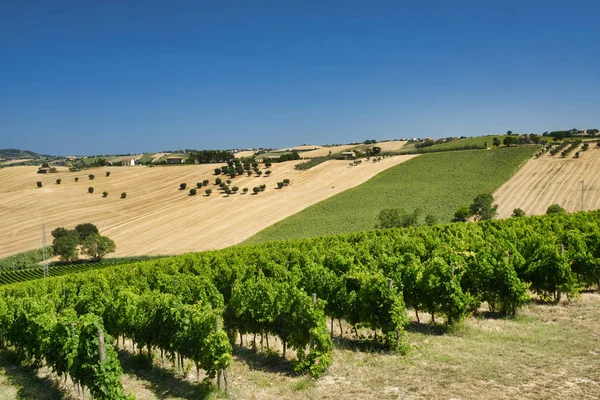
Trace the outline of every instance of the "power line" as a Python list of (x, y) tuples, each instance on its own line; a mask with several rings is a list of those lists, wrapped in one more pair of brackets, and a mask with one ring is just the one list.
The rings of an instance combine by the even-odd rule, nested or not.
[(44, 278), (48, 277), (49, 275), (48, 267), (47, 254), (47, 242), (46, 235), (45, 224), (42, 225), (43, 243), (43, 268)]

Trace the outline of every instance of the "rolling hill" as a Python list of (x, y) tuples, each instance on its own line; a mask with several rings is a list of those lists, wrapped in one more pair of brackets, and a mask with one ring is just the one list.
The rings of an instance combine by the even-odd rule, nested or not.
[[(114, 256), (173, 254), (226, 247), (239, 243), (261, 230), (324, 199), (360, 184), (382, 171), (410, 159), (415, 156), (397, 156), (352, 167), (345, 161), (331, 160), (307, 171), (295, 171), (293, 162), (273, 164), (271, 177), (239, 176), (233, 180), (232, 185), (250, 188), (263, 184), (267, 186), (266, 191), (257, 195), (240, 193), (227, 197), (217, 192), (213, 171), (218, 165), (212, 164), (157, 167), (111, 167), (90, 169), (78, 172), (69, 172), (62, 168), (55, 174), (39, 175), (36, 167), (16, 167), (0, 169), (0, 219), (4, 222), (0, 227), (0, 257), (35, 248), (41, 247), (41, 228), (44, 223), (48, 233), (58, 226), (71, 227), (83, 222), (92, 222), (100, 228), (101, 232), (115, 240), (118, 249)], [(189, 189), (204, 179), (210, 179), (213, 193), (209, 198), (203, 195), (204, 189), (196, 196), (189, 196), (187, 191), (178, 190), (180, 183), (185, 182)], [(280, 190), (275, 183), (289, 178), (292, 184)], [(128, 193), (125, 199), (118, 198), (122, 192)], [(42, 188), (36, 188), (36, 181), (42, 181)], [(91, 185), (95, 190), (92, 195), (87, 192)], [(88, 180), (89, 174), (95, 174), (95, 180)], [(102, 198), (103, 191), (108, 191), (108, 197)], [(107, 171), (112, 172), (110, 177), (104, 176)], [(61, 184), (54, 183), (60, 178)]]

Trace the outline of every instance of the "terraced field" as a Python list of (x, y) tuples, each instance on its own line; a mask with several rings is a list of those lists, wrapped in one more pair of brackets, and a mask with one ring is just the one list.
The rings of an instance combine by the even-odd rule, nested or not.
[(520, 208), (529, 215), (544, 214), (548, 206), (552, 204), (558, 204), (570, 212), (581, 210), (581, 181), (584, 180), (584, 210), (592, 210), (600, 208), (600, 150), (593, 144), (588, 151), (582, 151), (579, 158), (573, 158), (575, 151), (566, 158), (561, 158), (559, 154), (552, 156), (547, 153), (539, 158), (530, 160), (507, 182), (495, 192), (494, 197), (499, 206), (498, 211), (500, 217), (509, 217), (515, 208)]
[[(113, 239), (118, 247), (115, 256), (180, 254), (186, 252), (227, 247), (239, 243), (272, 224), (322, 200), (365, 182), (378, 173), (412, 158), (414, 156), (397, 156), (374, 163), (366, 163), (352, 168), (344, 161), (329, 161), (307, 171), (294, 170), (295, 162), (273, 164), (271, 177), (239, 176), (233, 180), (232, 185), (250, 189), (265, 183), (267, 190), (257, 195), (240, 193), (228, 197), (216, 191), (213, 172), (216, 164), (155, 167), (116, 167), (98, 168), (72, 173), (63, 168), (58, 174), (38, 175), (36, 167), (13, 167), (0, 169), (0, 244), (0, 257), (39, 247), (42, 242), (41, 228), (44, 223), (48, 233), (59, 226), (72, 227), (79, 223), (88, 222), (96, 224), (102, 233)], [(204, 179), (210, 179), (213, 194), (209, 197), (203, 195), (204, 189), (196, 196), (189, 196), (187, 191), (178, 190), (180, 183), (185, 182), (189, 189)], [(291, 185), (279, 190), (276, 183), (286, 178), (291, 180)], [(35, 188), (38, 180), (43, 182), (43, 188)], [(119, 198), (122, 191), (127, 193), (127, 199)], [(95, 180), (88, 180), (88, 174), (95, 174)], [(91, 185), (95, 190), (92, 195), (87, 192)], [(101, 197), (104, 190), (109, 193), (108, 198)], [(60, 185), (54, 183), (57, 178), (63, 179)], [(107, 171), (112, 172), (110, 177), (104, 176)]]

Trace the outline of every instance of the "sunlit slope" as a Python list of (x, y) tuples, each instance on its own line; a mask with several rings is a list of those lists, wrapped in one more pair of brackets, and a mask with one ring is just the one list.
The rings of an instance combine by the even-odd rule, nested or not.
[(517, 147), (483, 150), (473, 150), (426, 154), (383, 172), (361, 185), (323, 201), (268, 228), (249, 239), (249, 243), (273, 240), (287, 239), (356, 231), (374, 228), (377, 216), (383, 208), (403, 208), (409, 212), (419, 207), (423, 216), (430, 214), (437, 216), (442, 223), (450, 221), (454, 213), (460, 206), (469, 204), (478, 193), (491, 193), (511, 177), (517, 168), (538, 149), (534, 146)]
[(539, 158), (530, 160), (507, 182), (498, 189), (494, 196), (499, 206), (499, 217), (509, 217), (515, 208), (521, 208), (529, 215), (545, 213), (548, 206), (552, 204), (558, 204), (570, 212), (581, 210), (581, 181), (584, 181), (584, 210), (591, 210), (600, 208), (600, 150), (594, 145), (587, 151), (580, 151), (580, 158), (574, 158), (575, 150), (566, 158), (561, 158), (559, 154), (552, 156), (547, 153)]
[[(230, 186), (249, 187), (249, 194), (239, 193), (228, 197), (217, 191), (213, 169), (221, 164), (154, 167), (121, 167), (99, 168), (73, 173), (65, 171), (49, 175), (36, 174), (37, 167), (13, 167), (0, 169), (0, 242), (0, 257), (42, 246), (42, 224), (46, 225), (49, 244), (53, 238), (48, 234), (57, 226), (72, 227), (81, 222), (95, 223), (102, 233), (114, 239), (118, 248), (115, 256), (170, 254), (221, 248), (239, 243), (272, 224), (324, 199), (364, 182), (378, 173), (411, 158), (411, 156), (400, 156), (385, 159), (378, 163), (366, 162), (351, 168), (346, 161), (329, 161), (307, 171), (294, 170), (295, 162), (273, 164), (271, 177), (242, 176), (235, 178)], [(178, 190), (180, 183), (187, 183), (188, 189), (205, 179), (210, 179), (213, 195), (204, 197), (204, 188), (195, 196), (189, 196), (187, 191)], [(280, 190), (276, 189), (278, 180), (291, 179), (291, 185)], [(266, 184), (266, 191), (256, 195), (252, 195), (252, 187)], [(43, 188), (35, 188), (38, 180), (43, 182)], [(121, 191), (128, 193), (125, 199), (120, 198)], [(89, 174), (95, 174), (95, 180), (88, 180)], [(90, 186), (94, 187), (93, 195), (87, 192)], [(102, 198), (103, 191), (108, 191), (108, 197)], [(55, 182), (57, 178), (63, 179), (59, 186)], [(108, 170), (112, 173), (110, 177), (104, 176)], [(73, 182), (76, 176), (80, 182)]]

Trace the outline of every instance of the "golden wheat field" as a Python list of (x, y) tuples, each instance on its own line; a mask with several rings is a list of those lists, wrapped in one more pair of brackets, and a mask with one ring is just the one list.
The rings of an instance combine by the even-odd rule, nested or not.
[(544, 214), (548, 206), (552, 204), (560, 204), (567, 212), (573, 212), (581, 210), (581, 181), (584, 180), (584, 210), (594, 210), (600, 208), (600, 150), (591, 145), (588, 151), (580, 152), (580, 158), (574, 158), (575, 150), (566, 158), (561, 158), (560, 155), (551, 156), (547, 153), (536, 159), (530, 159), (516, 173), (513, 177), (498, 189), (494, 194), (495, 201), (498, 205), (498, 218), (504, 218), (509, 217), (515, 208), (521, 208), (528, 215)]
[(375, 144), (374, 146), (377, 146), (381, 148), (383, 152), (386, 152), (397, 151), (401, 149), (406, 145), (407, 141), (393, 140), (392, 141), (380, 142)]
[[(73, 227), (78, 223), (91, 222), (98, 226), (101, 233), (113, 239), (117, 246), (116, 256), (172, 254), (221, 248), (237, 244), (270, 225), (324, 199), (364, 182), (381, 171), (410, 159), (413, 156), (396, 156), (374, 163), (365, 163), (351, 168), (346, 161), (331, 160), (306, 171), (294, 170), (295, 162), (273, 164), (271, 177), (239, 176), (230, 185), (240, 187), (241, 191), (228, 197), (217, 190), (213, 169), (221, 164), (164, 166), (160, 167), (103, 167), (73, 173), (63, 170), (53, 174), (37, 174), (37, 167), (13, 167), (0, 169), (0, 244), (0, 257), (42, 246), (42, 224), (48, 233), (57, 227)], [(210, 179), (211, 196), (205, 196), (203, 187), (196, 196), (189, 196), (189, 189), (205, 179)], [(252, 187), (266, 184), (266, 190), (256, 195), (252, 194)], [(277, 190), (277, 182), (287, 178), (292, 184)], [(179, 190), (180, 183), (187, 183), (187, 190)], [(245, 186), (249, 189), (248, 195), (240, 193)], [(95, 174), (95, 180), (89, 180), (88, 174)], [(94, 187), (94, 194), (88, 193), (88, 187)], [(122, 192), (128, 193), (125, 199), (119, 198)], [(38, 180), (42, 182), (42, 188), (35, 187)], [(54, 183), (60, 177), (62, 184)], [(109, 196), (102, 197), (105, 190)]]

